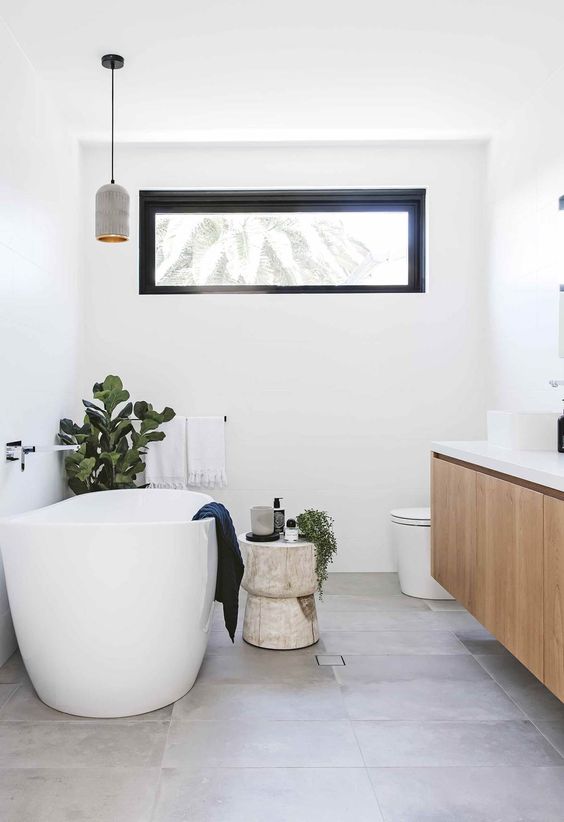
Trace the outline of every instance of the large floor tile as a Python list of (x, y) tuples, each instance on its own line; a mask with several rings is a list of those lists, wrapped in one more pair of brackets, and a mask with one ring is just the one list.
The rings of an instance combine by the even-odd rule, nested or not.
[(322, 642), (326, 653), (339, 653), (343, 655), (416, 655), (469, 654), (468, 650), (450, 631), (401, 631), (324, 631), (322, 635)]
[(245, 721), (208, 721), (172, 722), (163, 766), (176, 768), (190, 766), (209, 767), (362, 767), (363, 761), (349, 721), (275, 721), (250, 719)]
[(400, 593), (376, 597), (365, 597), (345, 595), (325, 594), (322, 600), (317, 602), (318, 613), (329, 611), (341, 612), (345, 611), (370, 612), (421, 611), (426, 612), (430, 610), (425, 601), (407, 596)]
[(323, 669), (318, 666), (314, 654), (296, 655), (291, 651), (271, 651), (255, 648), (253, 653), (240, 654), (235, 656), (221, 655), (206, 655), (197, 680), (202, 683), (214, 682), (219, 683), (262, 683), (299, 685), (312, 684), (332, 680), (332, 673), (330, 669)]
[(381, 809), (387, 822), (562, 822), (564, 803), (564, 768), (554, 767), (496, 767), (437, 768), (394, 768), (374, 769), (369, 771)]
[(160, 766), (169, 723), (161, 722), (114, 722), (105, 723), (89, 722), (0, 722), (0, 768), (82, 767), (87, 768), (112, 767), (151, 767)]
[(468, 655), (469, 651), (458, 639), (452, 631), (428, 630), (383, 630), (381, 631), (323, 631), (322, 636), (322, 641), (327, 652), (337, 652), (336, 648), (343, 648), (340, 652), (344, 655), (375, 656), (382, 655), (447, 655), (456, 654)]
[(14, 684), (19, 683), (28, 679), (27, 673), (20, 654), (17, 650), (4, 665), (0, 669), (0, 684)]
[(18, 685), (10, 684), (0, 684), (0, 716), (1, 714), (1, 709), (8, 701), (18, 688)]
[(495, 682), (489, 681), (431, 680), (418, 679), (411, 681), (385, 681), (372, 684), (346, 685), (342, 687), (343, 698), (348, 717), (357, 720), (486, 720), (524, 719), (524, 714)]
[[(238, 656), (243, 655), (252, 656), (258, 653), (268, 653), (268, 649), (260, 649), (244, 641), (242, 637), (242, 632), (237, 633), (233, 643), (226, 631), (213, 630), (209, 632), (208, 646), (207, 644), (206, 655), (215, 655)], [(320, 652), (320, 647), (323, 651), (323, 642), (321, 640), (316, 643), (307, 647), (285, 651), (278, 651), (272, 650), (271, 653), (282, 654), (290, 656), (310, 656)]]
[(0, 769), (0, 819), (4, 822), (150, 822), (160, 773), (158, 769), (121, 769), (115, 768), (99, 769), (59, 768), (30, 769)]
[(367, 766), (379, 767), (504, 766), (516, 765), (539, 766), (564, 765), (564, 760), (528, 720), (515, 721), (487, 722), (354, 722), (353, 726)]
[(467, 612), (463, 605), (455, 600), (423, 600), (432, 611), (442, 612), (446, 611), (451, 612)]
[(534, 722), (537, 727), (564, 758), (564, 719), (559, 719), (561, 720), (538, 721)]
[(209, 633), (206, 651), (206, 655), (221, 653), (229, 655), (233, 655), (241, 653), (244, 649), (245, 644), (240, 633), (235, 635), (234, 643), (226, 632), (211, 630)]
[(481, 664), (519, 706), (527, 716), (534, 720), (564, 719), (564, 704), (545, 687), (541, 682), (510, 654), (501, 654), (497, 655), (484, 655), (475, 657)]
[(345, 706), (350, 719), (364, 719), (487, 720), (524, 718), (523, 713), (471, 655), (390, 656), (345, 656), (346, 666), (334, 668), (334, 675), (342, 687)]
[(335, 669), (335, 675), (340, 683), (345, 685), (363, 683), (368, 684), (378, 682), (425, 680), (456, 680), (462, 682), (491, 681), (491, 678), (479, 663), (470, 655), (461, 654), (455, 655), (401, 655), (377, 655), (373, 656), (345, 655), (345, 666)]
[(337, 683), (328, 679), (314, 684), (232, 684), (197, 682), (190, 692), (175, 704), (173, 715), (174, 720), (226, 720), (247, 718), (281, 720), (331, 720), (347, 718), (341, 691)]
[(382, 818), (365, 769), (333, 768), (217, 768), (219, 769), (164, 770), (153, 822), (253, 822), (306, 822), (342, 822), (347, 819), (356, 822), (381, 822)]
[(435, 630), (444, 631), (457, 631), (468, 630), (479, 627), (479, 623), (468, 613), (462, 612), (434, 612), (428, 609), (424, 611), (360, 611), (346, 611), (342, 612), (330, 611), (324, 611), (318, 615), (321, 632), (330, 631), (350, 631), (408, 630), (419, 631)]
[[(12, 695), (0, 709), (0, 721), (26, 721), (30, 722), (51, 721), (77, 721), (86, 722), (90, 721), (110, 723), (116, 722), (112, 719), (99, 719), (91, 720), (58, 711), (48, 706), (40, 700), (29, 681), (20, 685)], [(128, 717), (126, 721), (159, 721), (171, 719), (173, 705), (170, 705), (155, 711), (133, 717)]]
[(354, 573), (334, 572), (329, 574), (324, 587), (325, 594), (348, 595), (363, 597), (377, 597), (401, 593), (398, 577), (397, 573)]
[(490, 634), (486, 630), (475, 629), (473, 630), (456, 632), (456, 636), (463, 645), (467, 648), (469, 652), (475, 655), (488, 655), (492, 654), (499, 655), (508, 655), (509, 651)]

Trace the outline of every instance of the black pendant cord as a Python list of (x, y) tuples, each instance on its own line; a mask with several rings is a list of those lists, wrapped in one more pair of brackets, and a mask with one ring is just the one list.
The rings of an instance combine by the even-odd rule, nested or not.
[(115, 184), (114, 175), (114, 67), (112, 63), (111, 74), (111, 184)]
[(114, 70), (123, 68), (124, 64), (124, 59), (121, 55), (115, 54), (105, 54), (101, 60), (102, 66), (107, 69), (111, 69), (111, 184), (115, 184), (114, 173), (114, 100), (115, 96), (114, 89)]

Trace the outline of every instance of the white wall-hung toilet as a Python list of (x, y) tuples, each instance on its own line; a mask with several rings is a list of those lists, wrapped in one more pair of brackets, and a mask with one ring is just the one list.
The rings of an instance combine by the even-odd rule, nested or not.
[(430, 529), (431, 519), (430, 508), (417, 508), (395, 509), (391, 511), (393, 545), (397, 555), (400, 586), (403, 593), (410, 596), (427, 599), (446, 600), (454, 599), (431, 575), (431, 562)]

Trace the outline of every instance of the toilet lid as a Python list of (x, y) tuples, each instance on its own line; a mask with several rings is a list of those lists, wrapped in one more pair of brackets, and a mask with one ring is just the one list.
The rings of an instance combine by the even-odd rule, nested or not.
[(431, 519), (430, 507), (419, 507), (415, 508), (393, 509), (390, 513), (393, 522), (409, 525), (429, 526)]

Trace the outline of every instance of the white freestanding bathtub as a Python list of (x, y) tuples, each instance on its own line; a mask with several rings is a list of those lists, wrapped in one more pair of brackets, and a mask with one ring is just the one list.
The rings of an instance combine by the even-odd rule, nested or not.
[(38, 695), (48, 705), (62, 712), (89, 717), (119, 717), (149, 712), (177, 700), (192, 687), (204, 657), (212, 615), (217, 565), (217, 546), (214, 520), (191, 521), (194, 513), (212, 499), (206, 495), (187, 491), (134, 489), (91, 493), (0, 521), (0, 541), (13, 620), (23, 660)]

